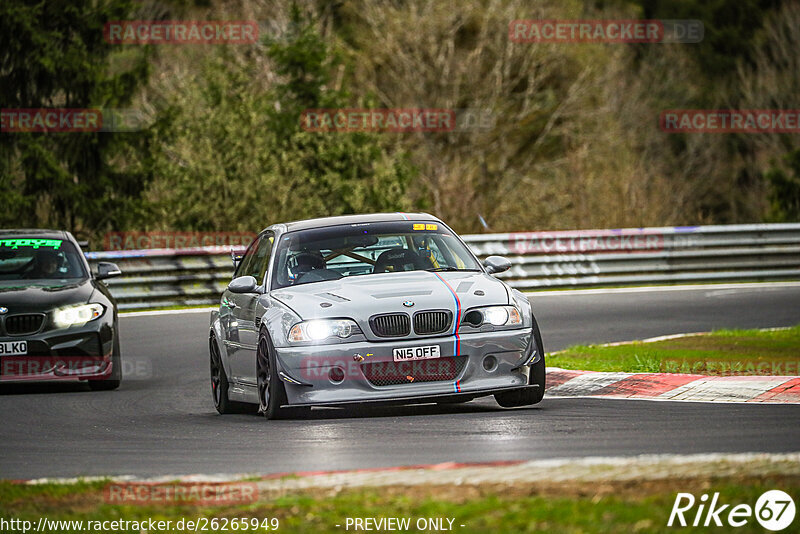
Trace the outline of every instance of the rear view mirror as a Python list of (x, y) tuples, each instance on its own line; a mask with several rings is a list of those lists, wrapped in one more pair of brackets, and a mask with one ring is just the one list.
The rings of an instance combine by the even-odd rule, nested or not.
[(99, 262), (97, 268), (97, 273), (95, 276), (95, 280), (102, 280), (118, 276), (122, 274), (121, 270), (115, 263), (107, 262)]
[(359, 235), (357, 236), (349, 236), (345, 238), (345, 242), (346, 246), (356, 248), (364, 248), (376, 245), (379, 241), (378, 237), (374, 235)]

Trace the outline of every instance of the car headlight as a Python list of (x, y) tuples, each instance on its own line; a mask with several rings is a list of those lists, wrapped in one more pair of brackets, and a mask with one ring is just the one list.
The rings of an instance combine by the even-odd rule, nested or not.
[(347, 338), (360, 331), (357, 325), (354, 321), (347, 319), (336, 319), (332, 320), (311, 320), (295, 324), (291, 329), (288, 336), (288, 340), (292, 342), (299, 342), (318, 341), (332, 337), (343, 339)]
[(74, 325), (81, 325), (96, 319), (102, 316), (105, 310), (104, 306), (96, 303), (81, 305), (66, 307), (58, 309), (53, 312), (53, 322), (58, 328), (63, 328)]
[(472, 310), (464, 316), (464, 322), (476, 327), (480, 326), (487, 323), (496, 326), (517, 326), (522, 324), (522, 317), (518, 309), (514, 306), (492, 306), (484, 308)]

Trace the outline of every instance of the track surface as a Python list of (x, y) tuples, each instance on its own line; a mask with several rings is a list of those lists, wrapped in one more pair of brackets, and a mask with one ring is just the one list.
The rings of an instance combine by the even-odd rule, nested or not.
[[(330, 470), (457, 461), (461, 462), (654, 453), (781, 452), (800, 450), (800, 406), (770, 406), (547, 398), (534, 408), (503, 412), (490, 398), (462, 405), (313, 410), (310, 420), (269, 422), (256, 415), (217, 416), (210, 399), (206, 345), (208, 314), (207, 313), (122, 318), (120, 327), (127, 377), (117, 392), (91, 392), (83, 386), (62, 384), (45, 386), (4, 386), (0, 395), (0, 478), (27, 478), (82, 475), (122, 475), (153, 476), (196, 473), (268, 473), (313, 470)], [(726, 327), (770, 327), (800, 324), (800, 286), (764, 287), (752, 289), (702, 289), (598, 294), (539, 294), (531, 297), (548, 352), (571, 344), (614, 341)]]

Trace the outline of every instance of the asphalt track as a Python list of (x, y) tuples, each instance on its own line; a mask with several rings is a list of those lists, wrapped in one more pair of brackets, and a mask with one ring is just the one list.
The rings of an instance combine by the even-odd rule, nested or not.
[[(188, 313), (176, 315), (122, 317), (120, 328), (127, 375), (122, 387), (116, 392), (91, 392), (85, 386), (47, 385), (3, 386), (0, 392), (0, 478), (65, 477), (79, 475), (134, 475), (143, 477), (173, 474), (262, 473), (348, 469), (448, 462), (468, 462), (667, 453), (740, 452), (787, 452), (800, 450), (800, 406), (686, 403), (623, 400), (547, 398), (534, 408), (505, 411), (488, 398), (462, 405), (393, 407), (314, 410), (307, 421), (267, 421), (256, 415), (218, 416), (210, 400), (206, 344), (208, 313)], [(548, 352), (576, 343), (607, 342), (726, 327), (776, 327), (800, 324), (800, 285), (700, 288), (688, 290), (642, 290), (602, 293), (563, 292), (531, 296)]]

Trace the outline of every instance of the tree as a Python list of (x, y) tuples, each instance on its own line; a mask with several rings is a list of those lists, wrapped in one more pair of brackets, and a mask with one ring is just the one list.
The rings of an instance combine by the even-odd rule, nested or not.
[(301, 129), (301, 113), (308, 108), (335, 108), (347, 105), (347, 91), (331, 87), (330, 74), (342, 63), (322, 38), (315, 24), (294, 8), (287, 29), (260, 48), (242, 49), (215, 48), (196, 61), (197, 71), (192, 77), (164, 77), (169, 85), (162, 88), (172, 117), (155, 131), (152, 174), (157, 177), (148, 187), (145, 223), (152, 229), (195, 230), (259, 230), (273, 222), (342, 214), (403, 210), (411, 207), (405, 191), (414, 172), (402, 150), (390, 151), (379, 133), (315, 133)]
[[(127, 105), (148, 74), (148, 51), (141, 47), (118, 49), (103, 41), (103, 27), (106, 22), (128, 18), (132, 7), (130, 0), (103, 0), (96, 2), (30, 2), (22, 0), (4, 0), (0, 5), (0, 107), (7, 109), (46, 108), (117, 109)], [(0, 191), (5, 209), (0, 210), (0, 225), (50, 226), (68, 229), (86, 237), (116, 218), (125, 216), (146, 182), (147, 177), (133, 170), (119, 171), (112, 162), (147, 148), (146, 133), (114, 133), (102, 132), (61, 133), (3, 132), (0, 136)]]
[(293, 200), (299, 216), (347, 214), (369, 211), (401, 210), (409, 207), (406, 190), (414, 172), (403, 152), (390, 153), (380, 135), (371, 133), (309, 132), (301, 129), (301, 116), (304, 110), (341, 107), (347, 104), (348, 92), (331, 86), (330, 74), (343, 66), (340, 56), (329, 48), (313, 23), (293, 4), (288, 31), (281, 39), (267, 39), (268, 53), (281, 80), (273, 90), (276, 105), (270, 113), (269, 124), (277, 139), (278, 173), (293, 185)]
[(800, 148), (787, 154), (784, 159), (788, 167), (788, 171), (776, 167), (768, 171), (765, 176), (771, 187), (770, 196), (771, 206), (769, 219), (776, 222), (800, 222)]

